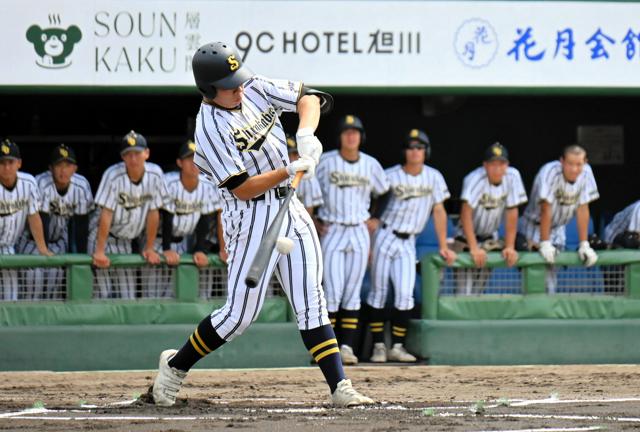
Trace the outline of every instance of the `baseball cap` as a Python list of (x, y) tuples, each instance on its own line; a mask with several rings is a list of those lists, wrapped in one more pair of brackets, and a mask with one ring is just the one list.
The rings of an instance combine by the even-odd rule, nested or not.
[(0, 159), (21, 159), (20, 151), (16, 143), (8, 139), (4, 139), (0, 144)]
[(496, 160), (507, 161), (508, 163), (509, 159), (508, 152), (506, 148), (498, 142), (495, 142), (485, 151), (484, 162), (488, 162)]
[(129, 151), (142, 151), (148, 148), (146, 139), (143, 135), (139, 134), (132, 130), (127, 134), (123, 138), (121, 144), (120, 155), (124, 154)]
[(430, 146), (430, 141), (427, 135), (423, 130), (417, 129), (412, 129), (407, 133), (405, 144), (405, 148), (409, 148), (413, 147), (412, 144), (419, 143), (424, 147)]
[(54, 165), (60, 162), (65, 161), (75, 164), (77, 164), (77, 161), (75, 153), (73, 149), (69, 147), (64, 144), (61, 144), (54, 149), (51, 154), (50, 161), (50, 165)]
[(180, 159), (184, 159), (194, 155), (196, 150), (196, 145), (194, 141), (190, 140), (188, 140), (182, 144), (179, 150), (178, 157)]
[(294, 153), (298, 153), (296, 138), (289, 134), (286, 134), (286, 141), (288, 152), (289, 154)]

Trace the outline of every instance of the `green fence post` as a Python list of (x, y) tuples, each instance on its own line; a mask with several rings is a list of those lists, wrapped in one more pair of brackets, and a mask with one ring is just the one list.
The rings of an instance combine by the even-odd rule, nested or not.
[(94, 279), (92, 269), (90, 265), (78, 264), (74, 264), (67, 267), (66, 282), (67, 295), (66, 300), (91, 300), (93, 296), (93, 283)]
[(421, 264), (422, 286), (422, 319), (429, 319), (433, 320), (437, 319), (438, 305), (438, 298), (440, 286), (440, 268), (435, 264), (431, 254), (429, 254), (423, 258)]
[(181, 259), (181, 263), (175, 268), (175, 285), (174, 287), (176, 295), (176, 300), (183, 301), (195, 301), (198, 299), (199, 291), (199, 279), (200, 273), (198, 268), (191, 262), (191, 256), (188, 256), (188, 263), (184, 262), (187, 257), (183, 255), (184, 259)]
[(626, 285), (628, 290), (628, 294), (629, 298), (640, 298), (640, 263), (631, 263), (626, 266), (625, 279)]

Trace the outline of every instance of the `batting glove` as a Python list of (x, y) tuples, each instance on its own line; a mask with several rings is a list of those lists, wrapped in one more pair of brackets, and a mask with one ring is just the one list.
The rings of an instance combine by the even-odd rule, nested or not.
[(305, 172), (303, 179), (307, 179), (312, 177), (315, 173), (316, 162), (310, 157), (305, 155), (301, 155), (299, 159), (287, 165), (286, 170), (290, 177), (294, 177), (297, 172), (301, 171)]
[(588, 241), (581, 241), (579, 246), (578, 253), (580, 258), (585, 266), (589, 267), (594, 265), (598, 261), (598, 256)]
[(557, 253), (557, 249), (554, 247), (550, 241), (546, 240), (547, 241), (541, 241), (539, 245), (539, 252), (543, 258), (547, 263), (552, 264), (555, 262), (555, 257)]
[(298, 152), (300, 156), (308, 156), (312, 158), (317, 165), (319, 163), (320, 157), (323, 151), (322, 145), (318, 139), (314, 134), (313, 136), (313, 130), (310, 128), (304, 128), (298, 130), (296, 134), (296, 140), (297, 144)]

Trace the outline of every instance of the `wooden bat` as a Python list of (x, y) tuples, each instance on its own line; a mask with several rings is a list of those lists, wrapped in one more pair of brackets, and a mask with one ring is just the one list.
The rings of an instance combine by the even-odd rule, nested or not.
[(270, 259), (273, 253), (284, 219), (289, 207), (289, 204), (301, 179), (305, 173), (300, 171), (296, 173), (291, 185), (291, 189), (287, 193), (279, 210), (270, 226), (262, 239), (256, 254), (252, 262), (245, 279), (246, 285), (250, 288), (255, 288), (263, 276)]

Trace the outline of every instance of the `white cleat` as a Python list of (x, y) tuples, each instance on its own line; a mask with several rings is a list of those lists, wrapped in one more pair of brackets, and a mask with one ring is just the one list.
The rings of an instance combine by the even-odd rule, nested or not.
[(172, 406), (175, 404), (177, 395), (181, 387), (183, 381), (188, 372), (181, 371), (175, 368), (169, 366), (168, 362), (178, 351), (174, 349), (170, 349), (162, 352), (160, 356), (158, 373), (154, 382), (152, 393), (155, 404), (161, 406)]
[(396, 343), (388, 353), (388, 361), (405, 362), (416, 362), (417, 358), (408, 352), (401, 343)]
[(340, 350), (340, 354), (343, 365), (354, 365), (358, 364), (358, 358), (354, 355), (353, 350), (350, 346), (346, 345), (341, 345)]
[(373, 354), (370, 359), (371, 362), (376, 363), (383, 363), (387, 362), (387, 350), (385, 344), (382, 342), (378, 343), (375, 343), (373, 349)]
[(344, 379), (339, 382), (336, 389), (331, 396), (332, 402), (334, 406), (343, 407), (349, 407), (368, 404), (374, 404), (375, 402), (371, 399), (357, 392), (352, 386), (351, 380), (347, 379)]

